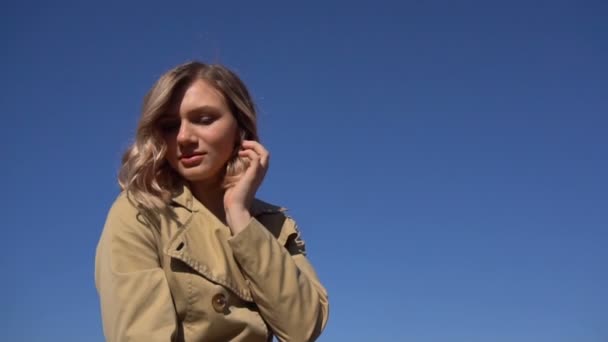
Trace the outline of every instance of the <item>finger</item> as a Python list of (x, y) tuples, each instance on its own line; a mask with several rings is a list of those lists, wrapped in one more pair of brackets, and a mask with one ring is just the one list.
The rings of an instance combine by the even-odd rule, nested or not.
[(247, 140), (243, 141), (242, 145), (245, 149), (249, 148), (252, 149), (262, 157), (269, 155), (269, 153), (259, 142), (251, 140)]
[(248, 148), (253, 149), (260, 157), (262, 166), (267, 167), (270, 157), (269, 151), (265, 149), (263, 145), (256, 141), (250, 140), (244, 140), (242, 144), (243, 148), (247, 149)]
[(253, 154), (259, 161), (260, 166), (265, 169), (268, 169), (269, 159), (268, 155), (261, 155), (252, 149), (246, 149), (241, 151), (247, 151)]
[(249, 166), (251, 167), (248, 167), (246, 173), (247, 171), (248, 173), (249, 169), (254, 169), (254, 173), (256, 171), (259, 166), (260, 168), (260, 156), (254, 151), (250, 149), (246, 149), (248, 150), (240, 150), (239, 152), (239, 156), (242, 157), (249, 159)]
[(246, 169), (244, 177), (245, 177), (258, 184), (260, 183), (265, 176), (268, 169), (261, 164), (261, 159), (258, 154), (254, 151), (250, 149), (247, 150), (242, 150), (239, 152), (239, 156), (247, 158), (250, 160), (250, 166)]

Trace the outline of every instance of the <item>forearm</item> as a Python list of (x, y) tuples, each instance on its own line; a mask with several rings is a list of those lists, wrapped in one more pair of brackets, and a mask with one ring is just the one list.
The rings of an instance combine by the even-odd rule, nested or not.
[[(303, 255), (292, 257), (286, 249), (255, 219), (250, 219), (246, 226), (230, 240), (234, 255), (249, 283), (250, 289), (262, 315), (280, 340), (299, 341), (310, 341), (316, 339), (323, 328), (327, 319), (328, 306), (326, 293), (316, 277), (312, 268)], [(296, 260), (303, 266), (301, 269)]]
[(226, 215), (226, 220), (228, 225), (234, 236), (238, 234), (246, 228), (249, 224), (252, 218), (249, 210), (244, 207), (236, 206), (232, 206), (225, 209)]

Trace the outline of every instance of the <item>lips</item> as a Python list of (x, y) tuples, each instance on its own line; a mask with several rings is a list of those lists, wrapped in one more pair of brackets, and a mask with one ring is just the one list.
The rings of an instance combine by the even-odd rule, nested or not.
[(197, 153), (195, 154), (191, 154), (183, 155), (179, 157), (179, 160), (184, 166), (189, 167), (198, 165), (204, 158), (204, 154), (202, 153)]

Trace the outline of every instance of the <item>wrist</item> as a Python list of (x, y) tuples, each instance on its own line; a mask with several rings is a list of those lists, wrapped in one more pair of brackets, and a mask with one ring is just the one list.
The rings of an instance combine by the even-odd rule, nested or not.
[(246, 228), (252, 218), (250, 212), (245, 208), (226, 208), (226, 220), (229, 227), (233, 233), (235, 235)]
[(244, 205), (246, 204), (230, 204), (224, 206), (224, 210), (226, 214), (233, 213), (242, 213), (246, 211), (248, 212), (248, 208)]

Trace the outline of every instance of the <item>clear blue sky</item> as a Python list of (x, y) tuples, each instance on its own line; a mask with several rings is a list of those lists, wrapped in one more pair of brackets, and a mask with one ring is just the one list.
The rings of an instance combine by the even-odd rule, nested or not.
[(93, 280), (94, 251), (108, 209), (118, 190), (115, 178), (122, 152), (131, 140), (144, 93), (164, 70), (190, 59), (224, 63), (238, 72), (250, 87), (259, 106), (262, 141), (272, 153), (272, 165), (259, 196), (289, 208), (301, 226), (311, 259), (330, 294), (331, 317), (321, 341), (564, 342), (608, 341), (608, 4), (604, 1), (446, 1), (356, 2), (166, 2), (3, 2), (0, 6), (2, 89), (1, 177), (3, 194), (0, 300), (0, 341), (103, 341), (98, 302)]

